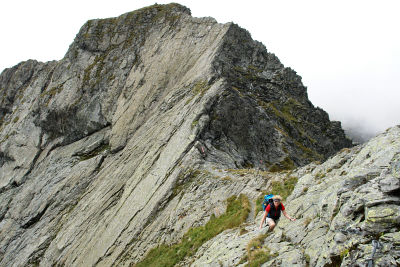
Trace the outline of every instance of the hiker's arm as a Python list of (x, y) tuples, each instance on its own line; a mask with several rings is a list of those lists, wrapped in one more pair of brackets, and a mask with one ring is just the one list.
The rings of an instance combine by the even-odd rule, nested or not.
[(292, 221), (293, 221), (297, 220), (295, 218), (291, 218), (284, 209), (282, 212), (284, 216), (288, 219)]
[(260, 227), (258, 228), (262, 229), (263, 224), (268, 214), (268, 213), (269, 212), (265, 211), (261, 222), (260, 225)]

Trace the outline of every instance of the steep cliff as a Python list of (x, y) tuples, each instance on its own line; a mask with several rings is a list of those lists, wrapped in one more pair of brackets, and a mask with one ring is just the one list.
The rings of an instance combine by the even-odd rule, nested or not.
[(81, 29), (62, 60), (43, 63), (31, 60), (4, 71), (0, 78), (0, 266), (7, 266), (65, 266), (97, 266), (130, 265), (142, 259), (147, 251), (158, 244), (178, 242), (189, 228), (206, 223), (212, 214), (222, 214), (226, 208), (225, 199), (243, 192), (253, 200), (267, 181), (259, 177), (238, 184), (218, 177), (226, 169), (256, 167), (261, 170), (278, 171), (302, 166), (315, 160), (324, 160), (342, 148), (352, 146), (337, 122), (330, 122), (327, 114), (310, 103), (300, 77), (293, 70), (286, 68), (260, 43), (252, 40), (248, 32), (231, 23), (219, 25), (213, 18), (192, 18), (188, 8), (175, 4), (148, 7), (114, 18), (88, 21)]

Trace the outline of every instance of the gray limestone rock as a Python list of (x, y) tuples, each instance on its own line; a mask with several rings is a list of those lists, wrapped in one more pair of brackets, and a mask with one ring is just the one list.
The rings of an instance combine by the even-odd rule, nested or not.
[[(261, 249), (275, 256), (265, 263), (261, 266), (365, 266), (371, 258), (374, 242), (378, 241), (380, 245), (376, 250), (373, 260), (376, 266), (397, 266), (400, 261), (399, 244), (399, 236), (400, 196), (382, 190), (382, 185), (392, 181), (395, 170), (391, 167), (397, 165), (400, 148), (400, 126), (396, 126), (365, 144), (350, 150), (344, 150), (320, 165), (314, 166), (307, 166), (295, 170), (290, 175), (298, 177), (298, 182), (292, 193), (285, 202), (288, 214), (298, 219), (293, 223), (282, 217), (275, 231), (266, 237)], [(262, 215), (261, 211), (254, 222), (245, 228), (249, 231), (241, 237), (238, 232), (226, 231), (206, 243), (194, 257), (193, 266), (234, 266), (245, 266), (246, 261), (239, 264), (240, 260), (246, 257), (245, 243), (265, 233), (265, 227), (262, 231), (257, 228)], [(375, 173), (377, 169), (381, 169), (381, 174), (372, 179), (359, 178), (355, 173)], [(351, 184), (351, 189), (347, 188), (345, 194), (342, 190), (344, 180), (346, 184)], [(335, 168), (344, 158), (348, 163)]]
[[(288, 211), (300, 218), (291, 226), (283, 219), (275, 234), (269, 238), (281, 254), (270, 261), (276, 264), (303, 266), (307, 261), (318, 266), (335, 262), (343, 249), (349, 249), (352, 263), (365, 254), (354, 249), (355, 244), (366, 245), (378, 229), (384, 233), (381, 240), (386, 245), (397, 242), (398, 220), (398, 182), (399, 177), (398, 128), (394, 128), (363, 146), (335, 154), (340, 149), (351, 146), (338, 122), (331, 122), (326, 112), (313, 106), (308, 99), (306, 88), (295, 71), (286, 67), (260, 43), (253, 40), (248, 32), (232, 23), (220, 24), (211, 18), (193, 18), (186, 7), (176, 4), (151, 6), (110, 19), (92, 20), (84, 24), (62, 60), (43, 63), (30, 60), (4, 71), (0, 76), (0, 266), (130, 266), (141, 260), (151, 248), (163, 243), (171, 244), (179, 241), (190, 228), (204, 225), (213, 214), (219, 216), (225, 212), (227, 197), (243, 193), (253, 202), (272, 181), (286, 178), (286, 173), (259, 174), (264, 170), (277, 171), (297, 168), (316, 160), (328, 160), (323, 165), (311, 164), (292, 172), (300, 180), (288, 202)], [(246, 224), (247, 234), (240, 235), (239, 229), (227, 230), (204, 244), (195, 257), (183, 261), (199, 266), (220, 264), (230, 266), (241, 262), (248, 241), (261, 234), (254, 226), (261, 219), (254, 206)], [(381, 256), (382, 263), (398, 261), (397, 254), (390, 258)], [(238, 175), (231, 169), (256, 167)], [(338, 232), (349, 237), (348, 241), (341, 236), (336, 244)], [(225, 240), (226, 245), (219, 252), (215, 250)], [(305, 220), (310, 222), (303, 231)], [(282, 236), (283, 228), (289, 238)]]

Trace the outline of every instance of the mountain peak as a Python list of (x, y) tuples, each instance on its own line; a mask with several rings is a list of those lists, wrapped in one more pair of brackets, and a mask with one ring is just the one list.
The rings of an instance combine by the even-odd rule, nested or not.
[[(352, 146), (338, 123), (329, 121), (327, 113), (313, 106), (308, 99), (306, 89), (295, 71), (286, 67), (262, 44), (252, 39), (249, 32), (232, 23), (220, 24), (211, 18), (193, 18), (188, 9), (177, 4), (151, 6), (113, 18), (88, 21), (81, 29), (62, 60), (43, 63), (32, 61), (24, 62), (2, 73), (0, 77), (0, 165), (1, 266), (23, 266), (40, 263), (45, 266), (57, 264), (89, 266), (98, 265), (109, 266), (136, 262), (158, 242), (176, 242), (191, 226), (203, 224), (211, 213), (195, 205), (200, 199), (187, 199), (197, 211), (186, 215), (182, 200), (187, 188), (195, 183), (194, 191), (202, 192), (202, 183), (212, 180), (214, 170), (252, 168), (272, 172), (288, 171), (317, 160), (323, 161), (344, 147)], [(224, 180), (217, 179), (217, 185), (220, 189), (218, 209), (223, 210), (227, 192), (238, 193), (242, 187), (224, 192)], [(165, 209), (171, 209), (169, 214), (180, 214), (174, 218), (156, 217)], [(203, 198), (213, 192), (203, 191)]]

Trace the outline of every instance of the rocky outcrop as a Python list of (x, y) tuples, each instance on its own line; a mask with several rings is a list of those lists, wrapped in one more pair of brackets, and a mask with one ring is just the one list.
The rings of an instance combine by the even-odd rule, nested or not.
[[(250, 248), (271, 256), (261, 266), (366, 266), (370, 262), (377, 266), (400, 266), (400, 199), (399, 195), (400, 185), (400, 126), (397, 126), (374, 138), (364, 145), (344, 150), (320, 165), (311, 164), (290, 173), (290, 176), (299, 178), (297, 184), (285, 203), (288, 214), (298, 219), (293, 223), (283, 217), (273, 233), (267, 233), (267, 228), (258, 229), (258, 224), (261, 220), (262, 212), (259, 213), (255, 221), (245, 226), (247, 232), (242, 235), (240, 229), (228, 230), (204, 244), (193, 258), (191, 266), (221, 265), (226, 266), (245, 266), (248, 262), (248, 254), (249, 244), (257, 238), (262, 240), (260, 247)], [(375, 246), (376, 252), (372, 254)], [(274, 179), (278, 177), (268, 177)]]
[[(226, 198), (243, 192), (254, 200), (266, 181), (262, 177), (247, 179), (240, 176), (224, 179), (225, 169), (249, 167), (275, 171), (302, 166), (312, 161), (325, 159), (344, 147), (351, 145), (337, 122), (330, 122), (327, 114), (310, 103), (300, 77), (293, 70), (286, 68), (261, 44), (252, 40), (248, 32), (231, 23), (219, 25), (213, 18), (192, 18), (187, 8), (176, 4), (153, 6), (108, 19), (88, 21), (81, 29), (62, 60), (43, 63), (31, 60), (4, 71), (0, 78), (0, 266), (102, 266), (129, 265), (139, 261), (155, 244), (177, 242), (189, 228), (205, 223), (213, 212), (217, 215), (224, 212)], [(387, 188), (394, 186), (387, 180)]]

